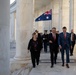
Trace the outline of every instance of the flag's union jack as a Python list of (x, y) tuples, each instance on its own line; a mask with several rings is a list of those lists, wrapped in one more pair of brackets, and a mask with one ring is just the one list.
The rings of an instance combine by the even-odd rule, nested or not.
[(44, 13), (45, 15), (52, 14), (52, 9), (49, 11), (47, 11)]

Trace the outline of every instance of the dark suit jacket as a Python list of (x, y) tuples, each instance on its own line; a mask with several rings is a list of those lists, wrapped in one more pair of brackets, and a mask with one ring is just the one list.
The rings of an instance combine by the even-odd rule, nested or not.
[(28, 46), (28, 50), (30, 50), (30, 52), (34, 52), (35, 50), (34, 44), (35, 45), (34, 43), (36, 43), (37, 47), (36, 45), (36, 50), (39, 51), (39, 45), (38, 40), (36, 41), (35, 42), (32, 38), (29, 42)]
[(42, 35), (41, 37), (40, 33), (38, 33), (38, 38), (37, 38), (39, 45), (40, 52), (42, 50), (43, 46), (42, 39)]
[(48, 34), (45, 35), (45, 33), (42, 38), (43, 38), (43, 42), (47, 43), (48, 41)]
[[(73, 41), (71, 41), (75, 44), (76, 37), (74, 33), (73, 34)], [(71, 38), (71, 32), (70, 34), (70, 40)]]
[(58, 34), (56, 34), (56, 39), (55, 41), (52, 35), (52, 33), (50, 33), (49, 36), (49, 41), (51, 41), (53, 42), (48, 44), (50, 45), (50, 50), (53, 51), (57, 51), (58, 53)]
[(72, 44), (70, 38), (70, 34), (66, 32), (66, 40), (64, 37), (64, 33), (63, 32), (59, 34), (58, 43), (58, 44), (62, 46), (63, 50), (66, 42), (66, 47), (69, 48), (70, 48), (71, 44)]

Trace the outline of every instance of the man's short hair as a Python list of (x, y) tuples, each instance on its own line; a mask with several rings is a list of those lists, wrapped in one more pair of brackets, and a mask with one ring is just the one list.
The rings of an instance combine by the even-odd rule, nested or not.
[(67, 29), (65, 26), (61, 29)]
[(56, 29), (56, 27), (51, 28), (54, 29)]
[(38, 33), (38, 30), (36, 30), (34, 31)]
[(44, 32), (47, 32), (47, 30), (44, 30)]

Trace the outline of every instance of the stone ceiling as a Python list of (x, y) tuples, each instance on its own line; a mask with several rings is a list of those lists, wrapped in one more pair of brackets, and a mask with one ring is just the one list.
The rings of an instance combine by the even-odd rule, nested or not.
[(51, 1), (52, 0), (35, 0), (35, 11), (40, 9), (41, 8), (46, 6), (47, 4), (48, 6)]
[[(35, 11), (40, 9), (48, 5), (49, 5), (52, 0), (34, 0), (34, 7)], [(15, 3), (13, 2), (17, 0), (10, 0), (10, 3), (12, 4)]]

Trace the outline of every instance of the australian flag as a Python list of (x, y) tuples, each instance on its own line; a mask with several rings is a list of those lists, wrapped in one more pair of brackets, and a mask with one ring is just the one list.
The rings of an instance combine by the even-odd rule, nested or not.
[(35, 19), (36, 23), (38, 21), (43, 21), (52, 20), (52, 9), (49, 11), (47, 11), (41, 15), (37, 18)]

